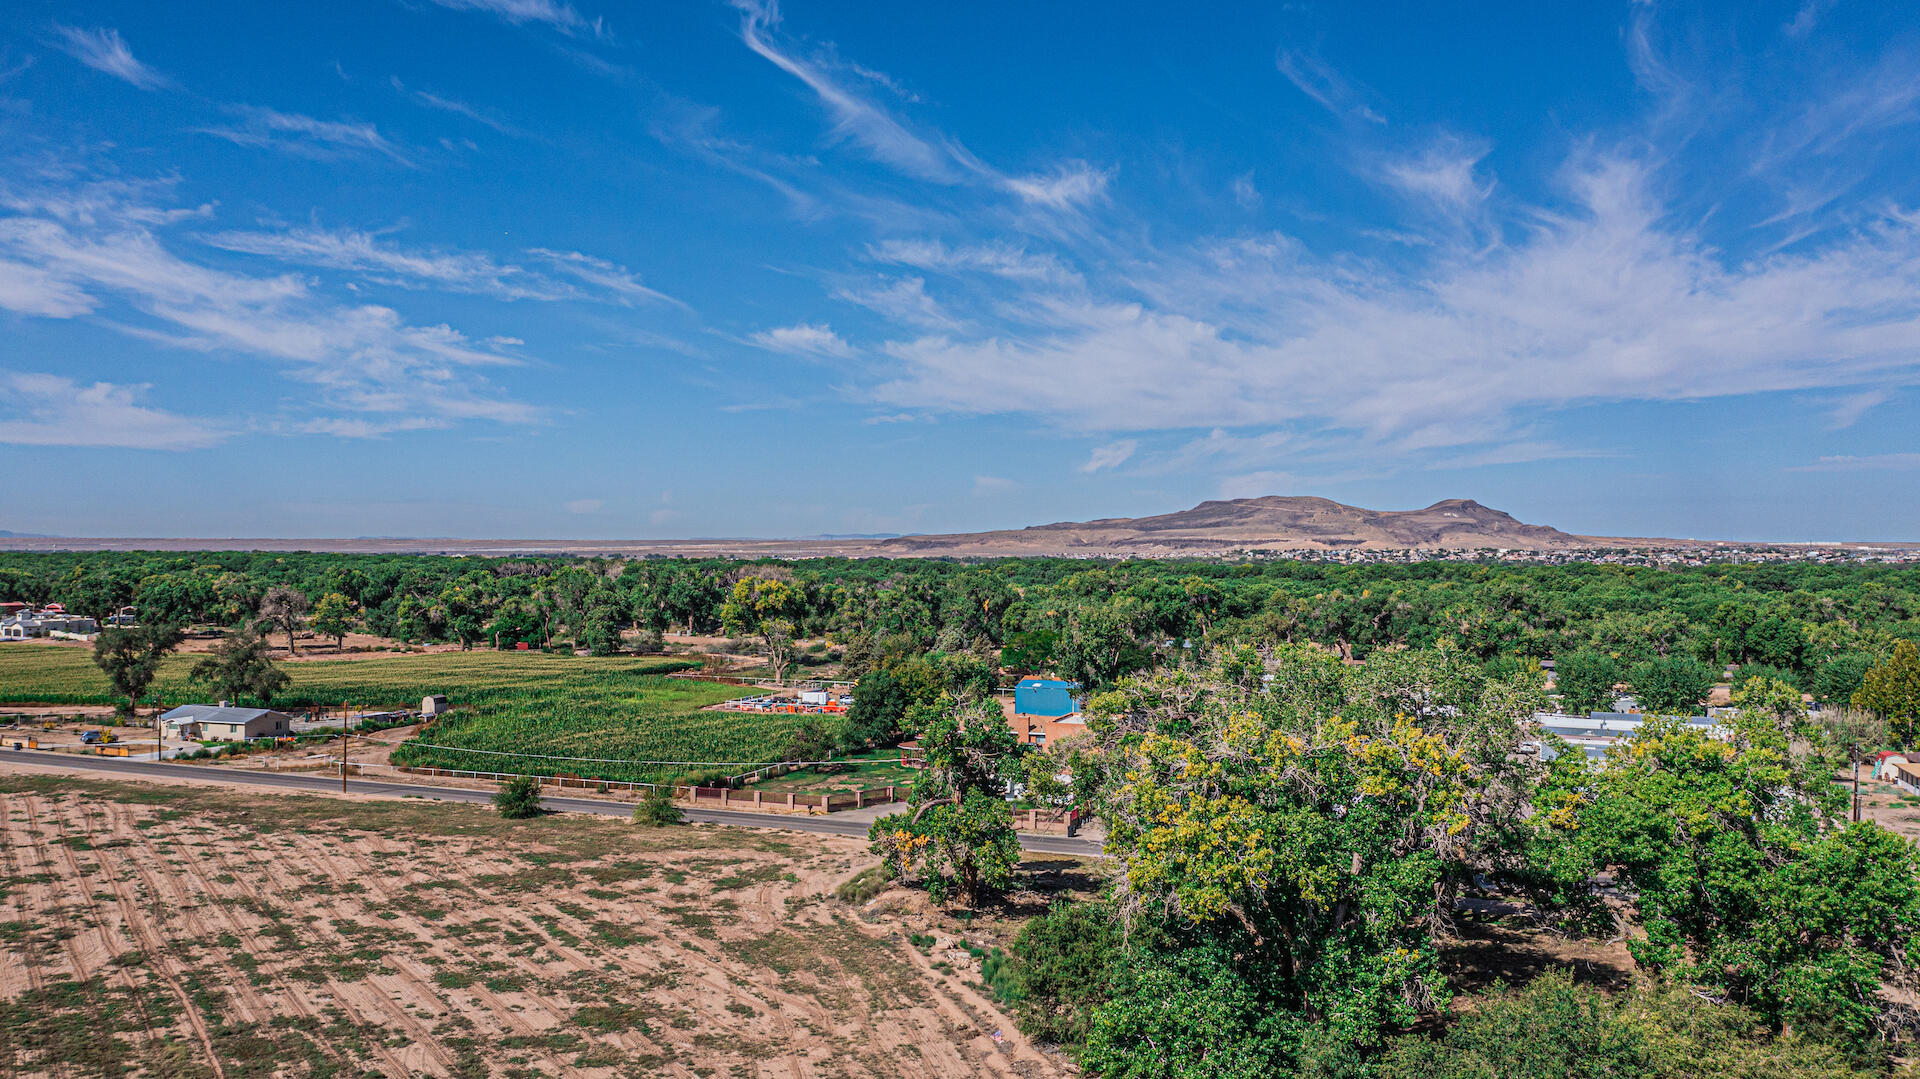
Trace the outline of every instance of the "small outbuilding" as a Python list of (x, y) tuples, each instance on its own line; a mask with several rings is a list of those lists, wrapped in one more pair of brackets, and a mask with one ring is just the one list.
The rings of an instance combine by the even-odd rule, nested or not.
[(430, 718), (447, 713), (450, 709), (447, 697), (443, 695), (436, 694), (423, 697), (420, 712), (423, 717)]
[(222, 705), (184, 705), (164, 713), (161, 718), (163, 724), (181, 732), (183, 737), (237, 741), (290, 736), (292, 716), (271, 709), (234, 707)]

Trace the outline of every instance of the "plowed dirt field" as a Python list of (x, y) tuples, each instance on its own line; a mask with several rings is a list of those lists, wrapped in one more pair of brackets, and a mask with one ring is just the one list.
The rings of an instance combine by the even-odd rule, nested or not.
[(859, 840), (691, 826), (652, 830), (617, 821), (562, 817), (508, 823), (484, 809), (403, 801), (357, 801), (14, 774), (0, 776), (0, 1074), (26, 1076), (742, 1076), (1046, 1076), (1071, 1073), (1061, 1058), (1026, 1044), (952, 948), (915, 949), (897, 927), (832, 898), (832, 889), (871, 861)]

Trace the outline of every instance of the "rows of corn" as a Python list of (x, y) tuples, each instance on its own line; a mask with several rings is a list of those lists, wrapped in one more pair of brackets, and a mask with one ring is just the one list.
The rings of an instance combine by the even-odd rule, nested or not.
[[(443, 693), (459, 709), (392, 755), (395, 764), (499, 772), (568, 773), (587, 777), (644, 781), (705, 771), (696, 767), (551, 761), (539, 756), (603, 758), (621, 761), (775, 761), (800, 715), (704, 711), (708, 705), (752, 692), (742, 688), (664, 677), (668, 672), (697, 665), (670, 659), (597, 658), (514, 652), (474, 651), (281, 664), (293, 683), (273, 701), (277, 708), (382, 709), (417, 707), (424, 694)], [(110, 687), (85, 648), (0, 645), (0, 701), (59, 704), (112, 703)], [(167, 706), (205, 699), (186, 674), (197, 657), (168, 658), (155, 687)], [(457, 748), (431, 750), (418, 742)]]

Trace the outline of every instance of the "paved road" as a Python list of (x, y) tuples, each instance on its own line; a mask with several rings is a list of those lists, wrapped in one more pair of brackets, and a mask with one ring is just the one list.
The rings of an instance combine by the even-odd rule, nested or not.
[[(320, 792), (339, 792), (339, 778), (311, 773), (272, 773), (174, 763), (161, 764), (127, 759), (63, 754), (53, 758), (36, 751), (0, 749), (0, 761), (57, 768), (70, 768), (159, 779), (189, 778)], [(867, 821), (838, 819), (833, 816), (793, 816), (704, 809), (685, 810), (686, 819), (696, 822), (865, 837), (869, 828)], [(492, 795), (488, 791), (417, 784), (348, 779), (347, 789), (354, 793), (393, 796), (409, 796), (468, 803), (489, 803)], [(1090, 839), (1021, 834), (1021, 846), (1029, 852), (1094, 857), (1101, 856), (1100, 844)], [(550, 810), (626, 817), (632, 815), (632, 804), (582, 798), (544, 797), (541, 804)]]

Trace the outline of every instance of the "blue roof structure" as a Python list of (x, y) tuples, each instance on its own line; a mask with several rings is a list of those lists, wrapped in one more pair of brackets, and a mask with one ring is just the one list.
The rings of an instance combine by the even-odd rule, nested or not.
[(1080, 688), (1079, 683), (1054, 679), (1031, 678), (1015, 683), (1014, 714), (1048, 717), (1059, 717), (1073, 714), (1081, 710), (1076, 695)]

